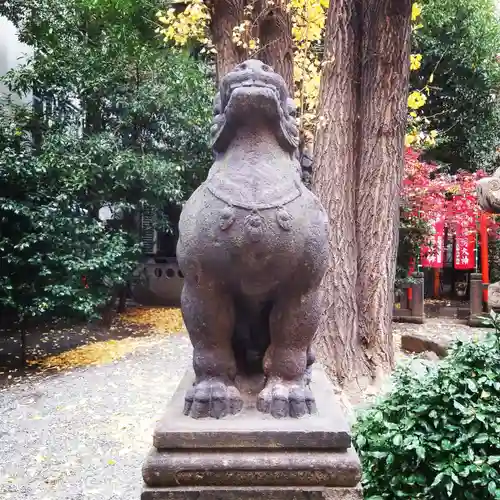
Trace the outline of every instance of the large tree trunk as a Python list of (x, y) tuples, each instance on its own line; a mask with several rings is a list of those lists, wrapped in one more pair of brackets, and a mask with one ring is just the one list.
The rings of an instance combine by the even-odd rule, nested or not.
[[(261, 48), (258, 53), (257, 57), (270, 66), (284, 78), (292, 96), (294, 87), (293, 70), (293, 43), (291, 30), (292, 26), (290, 14), (286, 12), (286, 4), (285, 0), (279, 0), (275, 6), (270, 7), (264, 2), (256, 2), (252, 4), (254, 6), (253, 15), (255, 21), (254, 34), (259, 37)], [(247, 0), (213, 0), (212, 9), (212, 22), (211, 29), (213, 42), (217, 52), (216, 65), (217, 81), (237, 65), (249, 57), (249, 51), (236, 45), (232, 40), (233, 28), (241, 24), (244, 20), (244, 10)]]
[(278, 73), (282, 76), (287, 84), (290, 93), (293, 97), (294, 89), (293, 60), (293, 53), (292, 24), (290, 14), (286, 12), (286, 1), (280, 0), (272, 7), (266, 6), (262, 8), (261, 12), (257, 13), (258, 25), (258, 31), (261, 47), (258, 58), (273, 68)]
[(216, 75), (217, 83), (227, 73), (233, 69), (238, 64), (244, 61), (248, 56), (248, 51), (236, 45), (232, 39), (233, 28), (241, 23), (244, 17), (244, 8), (246, 4), (246, 0), (213, 0), (211, 32), (214, 45), (217, 51), (216, 62)]
[(366, 361), (370, 363), (370, 372), (373, 376), (384, 365), (392, 367), (394, 361), (391, 323), (394, 294), (393, 287), (395, 276), (399, 229), (399, 194), (404, 165), (404, 139), (407, 111), (407, 98), (409, 78), (411, 0), (365, 0), (363, 31), (362, 111), (360, 155), (356, 205), (357, 209), (356, 226), (358, 249), (358, 270), (357, 289), (359, 328), (359, 336), (365, 348)]
[(357, 306), (355, 292), (356, 281), (357, 249), (354, 220), (356, 211), (355, 201), (357, 132), (360, 68), (358, 62), (360, 58), (361, 14), (358, 3), (351, 1), (332, 1), (328, 12), (324, 62), (319, 101), (319, 119), (314, 148), (313, 187), (328, 212), (331, 223), (330, 246), (330, 265), (321, 287), (325, 311), (320, 324), (317, 337), (318, 353), (333, 376), (340, 381), (358, 371), (357, 363), (362, 362), (362, 352), (357, 333)]
[(325, 302), (325, 313), (318, 332), (319, 355), (325, 359), (332, 375), (341, 383), (355, 382), (362, 386), (369, 384), (378, 374), (378, 369), (384, 364), (393, 365), (393, 351), (390, 327), (397, 242), (398, 212), (398, 198), (403, 162), (403, 151), (409, 66), (409, 45), (411, 0), (341, 0), (330, 3), (325, 36), (325, 64), (320, 92), (319, 112), (320, 120), (315, 143), (315, 164), (312, 185), (328, 211), (331, 223), (331, 266), (322, 284), (322, 290)]

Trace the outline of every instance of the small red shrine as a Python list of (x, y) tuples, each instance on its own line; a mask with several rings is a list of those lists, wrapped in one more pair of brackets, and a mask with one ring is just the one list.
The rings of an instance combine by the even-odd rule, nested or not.
[[(420, 267), (435, 269), (434, 296), (439, 296), (439, 270), (445, 267), (447, 259), (448, 245), (444, 245), (446, 239), (452, 247), (453, 268), (458, 271), (481, 272), (483, 284), (489, 284), (488, 245), (488, 230), (489, 214), (482, 212), (478, 215), (463, 213), (454, 229), (454, 236), (447, 230), (445, 213), (438, 214), (431, 222), (433, 229), (430, 246), (421, 247), (420, 262)], [(484, 290), (484, 300), (487, 301), (487, 290)]]
[(446, 273), (456, 275), (467, 276), (471, 273), (481, 272), (483, 284), (489, 283), (488, 254), (488, 233), (495, 234), (491, 215), (482, 211), (477, 202), (476, 187), (478, 180), (486, 176), (486, 172), (480, 171), (474, 173), (460, 172), (452, 175), (442, 171), (438, 165), (420, 161), (420, 152), (407, 148), (405, 155), (405, 176), (403, 182), (402, 201), (414, 217), (426, 222), (433, 228), (427, 244), (421, 247), (420, 255), (416, 266), (418, 270), (434, 269), (434, 297), (440, 296), (441, 279)]

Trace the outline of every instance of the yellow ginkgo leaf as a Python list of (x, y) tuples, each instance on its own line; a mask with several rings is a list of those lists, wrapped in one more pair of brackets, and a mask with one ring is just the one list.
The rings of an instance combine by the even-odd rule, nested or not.
[(419, 16), (420, 16), (422, 12), (422, 8), (420, 4), (416, 2), (412, 4), (412, 10), (411, 17), (412, 21), (416, 21)]

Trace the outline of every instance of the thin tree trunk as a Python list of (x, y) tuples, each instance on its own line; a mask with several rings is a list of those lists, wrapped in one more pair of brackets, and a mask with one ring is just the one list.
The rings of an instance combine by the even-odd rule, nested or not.
[(238, 25), (243, 21), (244, 11), (246, 0), (213, 0), (213, 8), (211, 29), (213, 42), (217, 51), (216, 62), (216, 78), (217, 82), (237, 65), (245, 60), (248, 56), (248, 51), (236, 45), (232, 40), (233, 28)]
[(319, 356), (325, 359), (332, 375), (340, 382), (346, 384), (354, 382), (364, 387), (377, 377), (379, 368), (393, 364), (393, 349), (391, 331), (391, 317), (398, 235), (399, 190), (403, 167), (404, 135), (409, 68), (410, 26), (411, 0), (341, 0), (330, 3), (325, 36), (325, 64), (320, 92), (319, 123), (315, 144), (315, 166), (313, 174), (313, 186), (329, 213), (332, 228), (331, 243), (331, 266), (322, 284), (326, 310), (318, 332)]
[(404, 165), (404, 139), (407, 109), (407, 97), (409, 78), (411, 0), (364, 0), (363, 41), (362, 110), (360, 155), (356, 205), (357, 209), (356, 226), (358, 249), (358, 270), (357, 291), (359, 326), (359, 336), (365, 348), (365, 355), (370, 364), (371, 375), (376, 376), (379, 369), (385, 366), (393, 367), (394, 359), (391, 325), (399, 228), (399, 194)]
[(294, 89), (293, 58), (292, 23), (290, 14), (286, 12), (286, 3), (282, 0), (277, 2), (276, 6), (271, 7), (265, 6), (258, 15), (258, 32), (260, 41), (261, 49), (258, 55), (259, 59), (273, 68), (278, 73), (282, 76), (287, 84), (290, 93), (293, 97)]
[(357, 306), (355, 293), (357, 256), (357, 248), (354, 222), (356, 210), (355, 202), (357, 131), (360, 83), (360, 61), (361, 12), (359, 3), (351, 0), (331, 1), (328, 13), (325, 40), (325, 55), (319, 102), (319, 119), (314, 148), (313, 190), (317, 193), (328, 213), (331, 222), (330, 249), (330, 265), (321, 287), (325, 310), (317, 335), (318, 355), (325, 363), (333, 377), (340, 381), (353, 376), (359, 369), (357, 365), (363, 361), (362, 351), (357, 334)]
[(119, 298), (117, 308), (117, 313), (119, 314), (123, 314), (126, 310), (126, 304), (129, 287), (129, 282), (128, 282), (122, 286), (119, 292)]
[(20, 361), (22, 369), (23, 368), (25, 368), (27, 364), (27, 351), (26, 353), (27, 348), (26, 335), (26, 330), (24, 325), (22, 325), (21, 328), (21, 357)]

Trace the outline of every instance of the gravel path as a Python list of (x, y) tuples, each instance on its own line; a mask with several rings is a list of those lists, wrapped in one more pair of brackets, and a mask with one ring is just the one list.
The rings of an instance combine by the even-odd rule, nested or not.
[(88, 367), (67, 372), (48, 375), (41, 374), (20, 378), (11, 385), (0, 388), (0, 500), (134, 500), (139, 498), (142, 483), (141, 465), (152, 442), (152, 430), (188, 365), (191, 349), (187, 335), (177, 335), (149, 337), (144, 346), (128, 356), (109, 365)]

